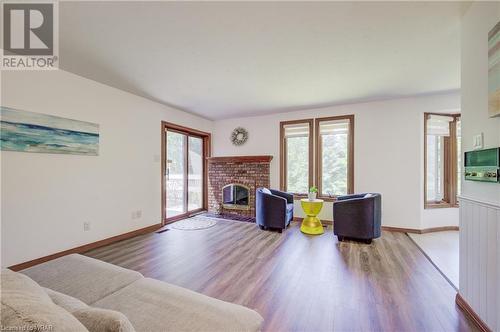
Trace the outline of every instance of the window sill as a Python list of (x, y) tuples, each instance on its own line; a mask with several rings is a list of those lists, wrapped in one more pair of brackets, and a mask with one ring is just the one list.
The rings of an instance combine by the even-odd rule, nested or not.
[(459, 207), (457, 203), (457, 205), (453, 205), (447, 202), (427, 202), (429, 203), (425, 203), (424, 209), (432, 209), (451, 208), (457, 208)]

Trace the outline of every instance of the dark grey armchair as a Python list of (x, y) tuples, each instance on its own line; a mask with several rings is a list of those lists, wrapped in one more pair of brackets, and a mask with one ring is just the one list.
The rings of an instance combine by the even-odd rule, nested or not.
[(281, 233), (290, 223), (293, 218), (293, 195), (288, 193), (276, 190), (272, 190), (265, 188), (258, 188), (256, 191), (256, 224), (262, 229), (276, 229)]
[(361, 194), (341, 196), (337, 197), (337, 201), (334, 202), (333, 208), (334, 230), (334, 234), (337, 235), (339, 241), (343, 241), (345, 237), (364, 241), (371, 244), (372, 239), (380, 237), (381, 233), (381, 195), (377, 193), (369, 193), (367, 194)]

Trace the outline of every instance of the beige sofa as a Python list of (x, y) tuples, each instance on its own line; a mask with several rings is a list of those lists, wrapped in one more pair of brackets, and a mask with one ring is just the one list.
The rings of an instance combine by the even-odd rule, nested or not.
[[(145, 277), (140, 273), (80, 255), (73, 254), (50, 261), (22, 271), (23, 276), (13, 272), (2, 271), (2, 326), (6, 325), (8, 319), (21, 319), (29, 318), (31, 307), (21, 306), (17, 313), (16, 308), (26, 297), (24, 293), (25, 284), (34, 281), (29, 287), (31, 294), (37, 282), (56, 306), (62, 308), (71, 315), (77, 318), (86, 330), (97, 331), (228, 331), (260, 331), (263, 318), (256, 312), (244, 307), (219, 300), (167, 283)], [(19, 279), (22, 279), (21, 294), (19, 295)], [(4, 310), (12, 316), (4, 317)], [(110, 315), (114, 315), (111, 320), (105, 318)], [(45, 301), (44, 295), (36, 293)], [(107, 323), (109, 328), (102, 328)], [(56, 325), (52, 330), (58, 330)]]

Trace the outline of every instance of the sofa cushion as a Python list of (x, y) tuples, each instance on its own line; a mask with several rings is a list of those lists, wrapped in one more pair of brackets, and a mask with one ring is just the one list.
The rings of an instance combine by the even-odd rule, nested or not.
[(68, 295), (52, 290), (48, 288), (44, 288), (45, 292), (49, 295), (50, 299), (57, 305), (61, 307), (67, 311), (71, 313), (78, 310), (87, 308), (89, 306), (78, 299)]
[(42, 286), (77, 298), (89, 305), (98, 300), (122, 288), (143, 277), (140, 273), (107, 263), (91, 258), (76, 254), (72, 254), (20, 271), (34, 280)]
[(263, 320), (258, 313), (242, 306), (233, 304), (212, 298), (186, 289), (153, 279), (143, 278), (95, 303), (94, 306), (119, 311), (126, 315), (137, 331), (202, 331), (206, 332), (213, 331), (259, 331)]
[(96, 332), (135, 332), (134, 328), (128, 319), (125, 315), (117, 311), (91, 307), (87, 307), (78, 310), (72, 313), (89, 331)]
[(10, 330), (37, 331), (41, 330), (60, 331), (87, 331), (87, 329), (73, 316), (62, 308), (53, 303), (51, 299), (39, 285), (28, 277), (22, 274), (16, 273), (9, 270), (2, 270), (1, 275), (1, 323), (2, 329)]
[(49, 295), (50, 299), (57, 305), (69, 312), (88, 329), (93, 332), (105, 332), (109, 331), (118, 332), (130, 332), (135, 331), (129, 320), (121, 313), (116, 311), (91, 307), (79, 300), (68, 295), (46, 288), (45, 287), (45, 292)]

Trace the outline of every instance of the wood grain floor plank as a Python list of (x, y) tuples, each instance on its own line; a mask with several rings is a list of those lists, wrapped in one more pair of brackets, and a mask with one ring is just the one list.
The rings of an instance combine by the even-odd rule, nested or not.
[(194, 290), (219, 299), (247, 306), (256, 310), (265, 318), (264, 331), (476, 331), (475, 327), (455, 305), (455, 291), (404, 233), (386, 232), (370, 245), (353, 242), (338, 242), (330, 225), (322, 236), (309, 236), (301, 233), (298, 224), (294, 223), (283, 234), (259, 230), (255, 224), (220, 220), (215, 227), (204, 230), (192, 231), (172, 230), (159, 234), (154, 233), (143, 235), (91, 251), (85, 255), (141, 272), (145, 276), (161, 280)]

